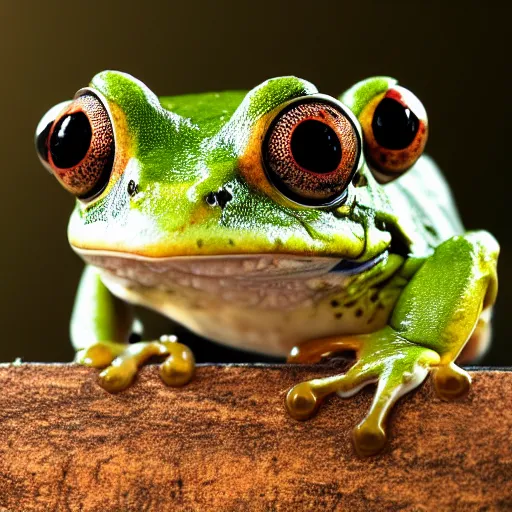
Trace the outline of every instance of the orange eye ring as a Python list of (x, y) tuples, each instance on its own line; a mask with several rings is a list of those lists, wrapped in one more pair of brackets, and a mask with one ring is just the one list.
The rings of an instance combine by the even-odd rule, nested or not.
[(327, 98), (316, 96), (301, 98), (289, 104), (277, 114), (267, 130), (262, 147), (263, 164), (269, 180), (279, 192), (289, 200), (302, 206), (321, 207), (332, 207), (343, 201), (346, 196), (346, 189), (359, 165), (361, 153), (361, 140), (356, 121), (338, 104)]
[(414, 165), (423, 152), (428, 138), (428, 122), (425, 109), (419, 99), (410, 91), (400, 86), (394, 86), (387, 91), (374, 97), (364, 108), (359, 117), (364, 136), (365, 154), (368, 163), (378, 181), (384, 183), (394, 180)]
[[(57, 116), (52, 125), (46, 128), (37, 139), (40, 156), (46, 163), (59, 182), (70, 192), (80, 199), (89, 200), (98, 195), (105, 187), (109, 180), (115, 156), (115, 145), (113, 129), (108, 110), (97, 96), (88, 90), (84, 90), (76, 96), (74, 100)], [(39, 137), (44, 137), (43, 142)]]

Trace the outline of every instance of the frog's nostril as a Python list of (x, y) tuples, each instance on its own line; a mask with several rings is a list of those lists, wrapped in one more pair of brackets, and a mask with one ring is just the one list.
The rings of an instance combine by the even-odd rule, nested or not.
[(228, 202), (232, 200), (233, 196), (229, 190), (225, 188), (221, 188), (216, 192), (210, 192), (205, 196), (205, 200), (209, 205), (213, 207), (218, 205), (221, 209), (225, 207)]
[(128, 184), (127, 190), (129, 195), (132, 197), (133, 197), (138, 194), (139, 190), (139, 186), (138, 185), (134, 180), (130, 180)]

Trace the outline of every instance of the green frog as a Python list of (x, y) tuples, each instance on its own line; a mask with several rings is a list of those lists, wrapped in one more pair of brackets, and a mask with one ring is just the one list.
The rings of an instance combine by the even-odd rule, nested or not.
[(496, 265), (500, 246), (486, 231), (464, 231), (445, 180), (433, 160), (423, 153), (428, 134), (427, 114), (419, 98), (388, 76), (363, 79), (337, 98), (319, 92), (310, 82), (291, 76), (267, 80), (251, 90), (158, 97), (140, 81), (122, 72), (106, 71), (95, 76), (88, 87), (78, 90), (73, 100), (56, 105), (41, 119), (36, 132), (36, 147), (42, 163), (77, 200), (68, 227), (69, 243), (86, 263), (71, 320), (71, 335), (77, 362), (102, 369), (99, 384), (113, 393), (129, 387), (141, 365), (154, 356), (162, 356), (162, 381), (173, 386), (185, 385), (194, 375), (194, 355), (173, 336), (129, 343), (130, 335), (141, 330), (132, 305), (149, 307), (214, 341), (262, 354), (287, 357), (290, 363), (313, 363), (342, 352), (355, 352), (355, 363), (345, 373), (298, 383), (287, 393), (285, 407), (293, 418), (304, 420), (314, 415), (327, 395), (349, 396), (371, 382), (377, 385), (371, 409), (353, 431), (354, 446), (360, 455), (376, 454), (386, 443), (386, 418), (396, 400), (419, 385), (431, 371), (435, 388), (441, 399), (459, 398), (470, 389), (470, 375), (456, 364), (482, 355), (489, 343), (489, 319), (497, 291)]

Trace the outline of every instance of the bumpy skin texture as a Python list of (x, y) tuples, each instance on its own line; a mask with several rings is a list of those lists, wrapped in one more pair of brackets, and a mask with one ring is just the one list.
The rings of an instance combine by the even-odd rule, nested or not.
[[(108, 107), (115, 136), (115, 159), (109, 181), (102, 193), (88, 202), (78, 200), (70, 221), (68, 234), (71, 245), (88, 263), (79, 288), (71, 328), (78, 361), (104, 369), (100, 383), (110, 391), (122, 390), (132, 382), (139, 365), (152, 356), (166, 357), (161, 378), (170, 385), (183, 385), (193, 376), (193, 354), (172, 337), (127, 345), (134, 325), (129, 302), (148, 306), (219, 342), (271, 354), (290, 353), (289, 362), (315, 362), (336, 352), (356, 350), (356, 363), (346, 374), (300, 383), (287, 393), (286, 406), (293, 418), (308, 419), (331, 392), (347, 397), (368, 383), (378, 383), (372, 409), (354, 431), (355, 448), (362, 456), (379, 452), (386, 440), (385, 419), (398, 398), (421, 383), (432, 368), (438, 393), (445, 399), (461, 396), (469, 387), (469, 376), (454, 363), (468, 343), (467, 354), (476, 355), (486, 347), (490, 309), (495, 299), (498, 245), (492, 236), (484, 232), (464, 233), (446, 183), (434, 163), (422, 155), (407, 173), (387, 185), (379, 184), (363, 158), (343, 203), (329, 208), (304, 208), (281, 195), (268, 180), (262, 161), (262, 143), (273, 118), (292, 100), (318, 93), (313, 84), (294, 77), (282, 77), (266, 81), (248, 93), (239, 91), (157, 98), (144, 84), (125, 74), (108, 71), (95, 76), (90, 86)], [(359, 119), (372, 100), (396, 85), (395, 79), (376, 77), (356, 84), (340, 98), (363, 141)]]

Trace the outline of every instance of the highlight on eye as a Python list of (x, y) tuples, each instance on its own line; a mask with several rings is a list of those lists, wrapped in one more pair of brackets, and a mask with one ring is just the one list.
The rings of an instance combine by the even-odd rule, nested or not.
[(113, 129), (107, 109), (99, 98), (87, 90), (70, 102), (52, 119), (53, 108), (43, 119), (38, 128), (36, 135), (36, 144), (39, 156), (45, 165), (66, 189), (80, 199), (89, 200), (98, 195), (105, 187), (109, 180), (113, 164), (115, 152), (115, 146)]
[(423, 152), (428, 138), (428, 123), (425, 109), (420, 101), (412, 92), (400, 86), (395, 86), (374, 98), (365, 106), (359, 117), (364, 136), (364, 146), (366, 158), (377, 180), (382, 183), (389, 182), (398, 177), (414, 165)]
[(337, 204), (342, 201), (349, 183), (360, 162), (361, 147), (360, 136), (355, 124), (342, 107), (325, 99), (315, 98), (304, 98), (288, 105), (275, 117), (266, 133), (262, 150), (264, 165), (269, 180), (286, 198), (305, 206), (329, 206)]

